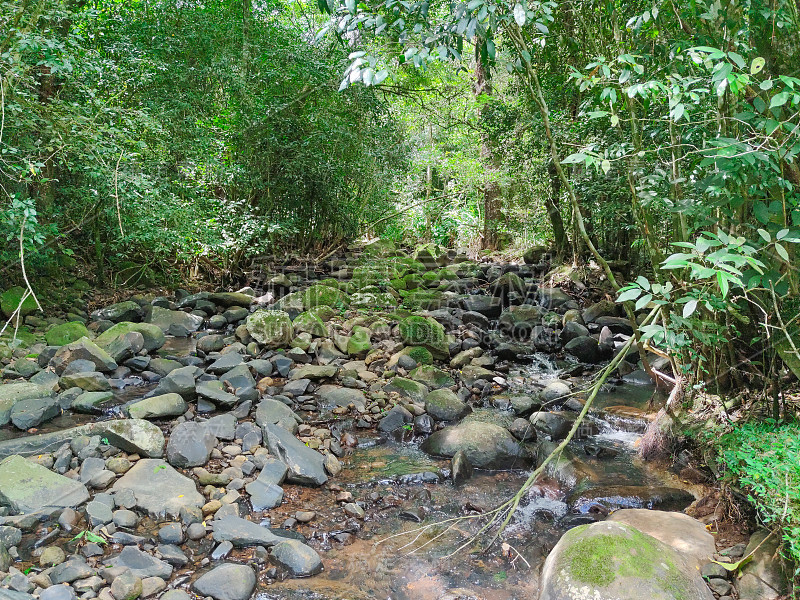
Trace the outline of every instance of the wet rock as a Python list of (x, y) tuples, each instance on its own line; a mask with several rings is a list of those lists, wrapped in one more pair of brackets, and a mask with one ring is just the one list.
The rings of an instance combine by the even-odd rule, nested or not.
[(137, 303), (129, 300), (111, 305), (91, 312), (91, 318), (95, 321), (104, 320), (116, 323), (124, 321), (140, 321), (144, 315), (144, 309)]
[(661, 486), (602, 486), (585, 490), (571, 495), (568, 500), (573, 512), (584, 513), (599, 509), (608, 512), (622, 508), (636, 508), (669, 510), (683, 510), (694, 501), (694, 496), (686, 490)]
[(639, 600), (646, 598), (656, 600), (714, 600), (711, 593), (697, 570), (685, 563), (680, 553), (656, 539), (628, 525), (606, 521), (574, 528), (564, 534), (545, 562), (541, 580), (541, 600), (573, 600), (579, 596), (589, 598), (613, 598), (621, 600)]
[(52, 568), (49, 574), (52, 583), (56, 585), (64, 583), (71, 583), (78, 580), (87, 578), (95, 575), (95, 570), (88, 565), (84, 560), (76, 557), (73, 557), (68, 560)]
[(532, 424), (527, 419), (521, 418), (516, 418), (508, 428), (514, 437), (521, 441), (526, 442), (535, 441), (537, 437), (536, 430)]
[(550, 439), (556, 441), (566, 438), (574, 423), (577, 415), (572, 412), (545, 412), (539, 411), (532, 414), (529, 420), (532, 425), (536, 430)]
[(454, 485), (458, 486), (473, 476), (473, 468), (464, 450), (458, 450), (451, 460), (451, 475)]
[(462, 418), (471, 411), (471, 408), (458, 397), (455, 393), (448, 389), (439, 389), (431, 392), (425, 397), (425, 409), (428, 414), (436, 420), (445, 421), (454, 421)]
[(530, 455), (506, 429), (494, 424), (472, 421), (445, 428), (432, 434), (422, 445), (423, 450), (435, 456), (453, 457), (459, 450), (463, 450), (472, 465), (479, 468), (495, 469), (522, 468), (530, 464)]
[(571, 297), (559, 288), (552, 288), (542, 287), (538, 289), (538, 295), (539, 303), (544, 307), (548, 309), (555, 309), (564, 305), (571, 301)]
[(186, 401), (178, 394), (170, 393), (143, 399), (128, 406), (128, 413), (132, 419), (140, 419), (161, 418), (171, 416), (178, 416), (184, 414), (188, 408)]
[(217, 438), (200, 423), (190, 421), (177, 424), (171, 434), (167, 446), (167, 459), (170, 464), (179, 468), (202, 466), (208, 463), (212, 451), (217, 443)]
[(601, 349), (597, 340), (590, 336), (580, 336), (571, 340), (564, 346), (564, 350), (575, 357), (582, 362), (592, 364), (596, 364), (610, 357)]
[(197, 492), (194, 481), (179, 473), (173, 468), (161, 460), (153, 459), (142, 459), (113, 485), (113, 491), (117, 493), (129, 490), (134, 494), (136, 501), (136, 507), (154, 516), (167, 515), (177, 517), (182, 506), (190, 506), (201, 507), (204, 502), (203, 496)]
[(252, 594), (256, 584), (256, 576), (252, 568), (246, 565), (229, 563), (220, 565), (203, 575), (194, 582), (193, 588), (199, 595), (212, 597), (216, 600), (248, 600)]
[(428, 387), (418, 382), (402, 377), (395, 377), (382, 389), (386, 392), (396, 392), (417, 402), (423, 402), (429, 391)]
[(270, 555), (272, 561), (285, 569), (294, 577), (306, 577), (315, 575), (319, 573), (323, 570), (323, 564), (317, 552), (305, 544), (297, 540), (286, 539), (282, 541), (274, 546)]
[(560, 334), (560, 340), (562, 344), (566, 344), (572, 340), (579, 337), (585, 337), (589, 335), (588, 329), (583, 325), (574, 321), (565, 322)]
[(378, 425), (378, 430), (387, 433), (397, 430), (413, 420), (413, 415), (401, 405), (397, 405), (390, 410), (380, 421)]
[(478, 313), (490, 319), (496, 318), (500, 316), (502, 309), (502, 302), (500, 298), (492, 296), (476, 295), (468, 295), (461, 298), (460, 305), (465, 311)]
[(120, 322), (105, 331), (95, 339), (95, 343), (103, 349), (114, 342), (113, 341), (129, 333), (134, 332), (138, 333), (143, 336), (144, 343), (143, 348), (148, 352), (153, 352), (163, 346), (166, 340), (165, 334), (160, 328), (155, 325), (146, 323)]
[(324, 459), (321, 454), (303, 444), (290, 432), (276, 424), (266, 423), (263, 427), (264, 436), (270, 453), (286, 465), (288, 469), (287, 480), (292, 483), (316, 486), (324, 484), (328, 479), (324, 467)]
[(11, 414), (13, 409), (17, 403), (27, 400), (33, 400), (52, 397), (53, 393), (52, 389), (32, 383), (26, 382), (24, 383), (15, 383), (0, 385), (0, 426), (6, 425), (10, 422)]
[(166, 334), (178, 337), (186, 337), (191, 333), (197, 331), (203, 323), (203, 318), (193, 314), (181, 311), (175, 311), (156, 306), (154, 306), (148, 322), (158, 327)]
[(83, 484), (53, 472), (46, 468), (20, 456), (12, 456), (0, 462), (0, 505), (8, 506), (13, 512), (23, 514), (38, 512), (48, 514), (66, 507), (76, 507), (89, 499), (89, 492)]
[(114, 567), (121, 567), (129, 569), (136, 576), (140, 578), (153, 577), (160, 577), (164, 579), (169, 579), (172, 574), (173, 567), (167, 563), (156, 558), (148, 553), (144, 552), (133, 546), (126, 546), (118, 556), (106, 562)]

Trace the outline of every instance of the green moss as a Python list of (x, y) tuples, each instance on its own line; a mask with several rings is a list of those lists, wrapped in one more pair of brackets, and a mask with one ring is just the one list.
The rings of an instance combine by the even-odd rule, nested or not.
[(19, 286), (15, 286), (0, 294), (0, 309), (6, 317), (10, 317), (17, 309), (22, 301), (22, 305), (20, 309), (20, 315), (24, 317), (34, 312), (37, 308), (36, 302), (32, 296), (27, 296), (23, 302), (22, 299), (25, 294), (25, 289)]
[(349, 298), (347, 294), (336, 288), (324, 285), (315, 285), (306, 289), (303, 293), (303, 307), (307, 310), (323, 305), (335, 308), (344, 308), (349, 306)]
[(294, 333), (307, 332), (313, 336), (320, 337), (326, 336), (328, 332), (321, 318), (316, 314), (310, 311), (302, 313), (295, 318), (293, 322)]
[(84, 324), (76, 321), (56, 325), (46, 332), (45, 337), (47, 344), (51, 346), (62, 346), (78, 340), (82, 337), (92, 337)]
[(389, 285), (394, 289), (398, 291), (404, 291), (408, 288), (405, 280), (401, 278), (396, 278), (389, 281)]
[(401, 338), (404, 344), (411, 346), (422, 346), (429, 350), (435, 357), (444, 358), (449, 357), (449, 348), (444, 329), (435, 319), (418, 316), (412, 316), (402, 320), (399, 324)]
[[(568, 565), (571, 577), (580, 582), (599, 587), (608, 586), (619, 577), (628, 577), (649, 580), (656, 580), (661, 587), (671, 592), (677, 600), (688, 600), (684, 591), (691, 588), (686, 577), (662, 550), (657, 540), (631, 527), (625, 527), (627, 535), (593, 535), (589, 537), (581, 537), (568, 548), (563, 557), (564, 564)], [(570, 531), (570, 536), (578, 536), (590, 525), (584, 525)]]
[(434, 310), (442, 307), (446, 305), (446, 300), (440, 291), (434, 290), (417, 290), (405, 293), (402, 304), (410, 310)]
[(125, 321), (116, 324), (105, 331), (95, 339), (95, 343), (100, 347), (104, 347), (119, 336), (132, 332), (139, 332), (144, 338), (145, 343), (144, 348), (148, 351), (153, 351), (162, 347), (166, 340), (164, 332), (156, 325), (149, 323), (134, 323)]
[(420, 365), (433, 365), (433, 356), (427, 348), (420, 346), (414, 346), (408, 348), (406, 353)]

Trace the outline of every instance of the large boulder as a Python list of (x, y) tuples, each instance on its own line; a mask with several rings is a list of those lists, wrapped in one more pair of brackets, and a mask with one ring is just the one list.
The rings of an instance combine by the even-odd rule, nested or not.
[(419, 316), (411, 316), (400, 321), (399, 326), (400, 335), (403, 343), (409, 346), (421, 346), (426, 348), (432, 353), (435, 358), (444, 359), (449, 358), (449, 347), (444, 328), (442, 325), (432, 318)]
[(246, 320), (246, 328), (250, 335), (259, 343), (268, 348), (279, 348), (287, 346), (291, 341), (293, 337), (293, 325), (290, 317), (288, 313), (283, 311), (273, 311), (260, 309), (250, 314)]
[(349, 298), (347, 294), (336, 288), (325, 285), (313, 285), (302, 292), (303, 304), (303, 309), (308, 310), (320, 306), (327, 306), (340, 309), (346, 308), (349, 304)]
[(104, 348), (117, 338), (131, 332), (138, 332), (144, 337), (144, 349), (150, 352), (157, 350), (163, 346), (166, 340), (165, 334), (157, 325), (149, 323), (135, 323), (126, 321), (115, 324), (101, 334), (95, 339), (95, 343), (102, 348)]
[(583, 335), (571, 339), (564, 347), (565, 351), (575, 357), (580, 361), (585, 363), (594, 364), (598, 363), (608, 357), (604, 352), (595, 338), (587, 335)]
[(300, 541), (295, 539), (287, 539), (280, 542), (273, 547), (271, 553), (271, 560), (286, 569), (292, 577), (307, 577), (315, 575), (319, 573), (323, 570), (323, 566), (320, 556), (314, 549)]
[(117, 364), (108, 353), (87, 337), (83, 337), (76, 341), (61, 347), (49, 362), (59, 375), (66, 369), (69, 364), (77, 360), (85, 360), (91, 362), (95, 365), (95, 370), (101, 372), (109, 372), (117, 369)]
[(292, 433), (276, 424), (264, 423), (263, 428), (264, 437), (270, 453), (286, 465), (288, 469), (287, 480), (291, 483), (316, 486), (324, 484), (328, 479), (324, 466), (324, 457), (318, 452), (299, 441)]
[(0, 505), (9, 507), (13, 512), (24, 514), (41, 512), (48, 514), (67, 507), (76, 507), (89, 499), (89, 492), (82, 483), (58, 474), (36, 463), (17, 455), (6, 458), (0, 464)]
[(101, 320), (110, 321), (116, 323), (126, 321), (135, 322), (141, 321), (144, 315), (144, 310), (138, 303), (131, 301), (127, 301), (115, 304), (94, 311), (90, 314), (94, 321)]
[(61, 414), (61, 407), (57, 398), (53, 397), (45, 397), (25, 400), (18, 402), (13, 408), (10, 417), (14, 426), (22, 430), (27, 430), (31, 428), (37, 427), (41, 424), (54, 418)]
[(626, 600), (713, 600), (713, 596), (696, 568), (689, 566), (678, 551), (629, 525), (611, 521), (605, 521), (573, 528), (563, 535), (546, 560), (543, 568), (539, 600), (575, 600), (579, 598)]
[(500, 426), (489, 423), (472, 421), (445, 428), (436, 432), (426, 439), (422, 446), (423, 450), (433, 455), (451, 458), (461, 449), (474, 467), (490, 469), (524, 468), (530, 464), (530, 455), (512, 435), (509, 431)]
[(217, 439), (215, 435), (200, 423), (190, 421), (181, 423), (174, 427), (170, 436), (166, 451), (167, 459), (171, 465), (181, 468), (204, 466), (208, 461), (212, 451), (216, 445)]
[(184, 399), (178, 394), (173, 393), (171, 394), (166, 394), (143, 399), (128, 406), (128, 413), (131, 418), (136, 419), (163, 418), (170, 416), (179, 416), (186, 412), (188, 406)]
[(471, 411), (471, 408), (458, 397), (455, 393), (448, 389), (438, 389), (429, 393), (425, 399), (425, 408), (427, 413), (436, 420), (445, 421), (455, 421), (460, 419)]
[(154, 459), (141, 459), (113, 485), (113, 492), (132, 491), (136, 501), (136, 507), (154, 516), (161, 516), (168, 515), (172, 517), (178, 517), (181, 507), (202, 507), (206, 500), (197, 490), (193, 480), (181, 474), (162, 460)]

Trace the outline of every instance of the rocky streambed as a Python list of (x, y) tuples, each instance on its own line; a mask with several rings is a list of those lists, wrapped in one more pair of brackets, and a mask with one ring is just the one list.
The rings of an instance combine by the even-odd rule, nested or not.
[(212, 597), (217, 600), (259, 598), (509, 598), (574, 599), (591, 592), (614, 598), (775, 598), (787, 585), (768, 558), (775, 545), (757, 538), (724, 551), (732, 561), (757, 547), (757, 555), (737, 581), (711, 559), (725, 560), (704, 525), (719, 517), (712, 512), (701, 522), (681, 513), (710, 492), (700, 483), (688, 484), (685, 463), (655, 466), (641, 461), (635, 448), (654, 411), (652, 384), (638, 367), (638, 353), (628, 354), (571, 444), (529, 492), (496, 545), (484, 548), (493, 533), (471, 540), (484, 523), (480, 517), (515, 494), (530, 472), (567, 434), (584, 404), (583, 390), (598, 365), (614, 356), (633, 330), (610, 300), (591, 301), (578, 283), (569, 285), (574, 296), (548, 282), (546, 259), (523, 265), (476, 263), (431, 245), (409, 255), (380, 242), (327, 263), (325, 273), (272, 272), (239, 291), (142, 295), (86, 313), (74, 306), (67, 320), (28, 315), (24, 345), (9, 344), (0, 397), (0, 598), (54, 600)]

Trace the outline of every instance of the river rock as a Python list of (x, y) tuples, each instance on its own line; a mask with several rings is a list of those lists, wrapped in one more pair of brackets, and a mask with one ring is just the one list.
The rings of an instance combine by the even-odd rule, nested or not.
[(87, 371), (83, 372), (73, 373), (62, 375), (59, 381), (59, 387), (64, 390), (77, 387), (85, 391), (95, 392), (102, 391), (107, 391), (111, 389), (109, 382), (102, 373), (95, 371)]
[(579, 336), (571, 340), (564, 346), (564, 350), (575, 357), (582, 362), (592, 364), (596, 364), (608, 357), (604, 355), (603, 349), (601, 349), (597, 340), (590, 336)]
[(686, 490), (662, 486), (611, 486), (596, 487), (572, 494), (567, 501), (573, 512), (583, 514), (597, 510), (608, 512), (622, 508), (636, 508), (669, 510), (683, 510), (695, 500), (694, 496)]
[(144, 309), (137, 303), (129, 300), (111, 305), (94, 311), (91, 314), (92, 320), (97, 321), (103, 320), (118, 323), (124, 321), (141, 321), (144, 315)]
[(278, 348), (287, 346), (292, 340), (294, 332), (292, 322), (289, 314), (281, 310), (274, 311), (259, 309), (247, 317), (246, 324), (247, 331), (260, 344), (268, 348)]
[(744, 551), (744, 556), (754, 554), (749, 563), (743, 567), (741, 578), (736, 582), (740, 600), (774, 600), (790, 592), (792, 576), (792, 570), (780, 557), (779, 547), (781, 542), (780, 538), (766, 530), (758, 530), (751, 537)]
[(429, 350), (435, 358), (444, 359), (449, 359), (449, 348), (445, 332), (444, 327), (434, 319), (430, 317), (414, 316), (410, 316), (400, 321), (399, 326), (400, 335), (403, 343), (409, 346), (422, 346)]
[(148, 352), (153, 352), (163, 346), (166, 340), (165, 334), (157, 325), (146, 323), (120, 322), (106, 330), (95, 339), (95, 343), (102, 348), (106, 347), (116, 339), (130, 332), (136, 332), (142, 335), (144, 342), (143, 348)]
[(197, 394), (195, 380), (202, 372), (197, 366), (186, 366), (170, 372), (168, 375), (160, 380), (154, 392), (155, 395), (164, 394), (177, 393), (187, 400), (194, 400)]
[(50, 363), (58, 374), (62, 374), (69, 364), (77, 360), (84, 360), (92, 362), (95, 366), (95, 370), (101, 372), (111, 372), (117, 368), (117, 364), (110, 355), (87, 337), (84, 337), (76, 341), (61, 347), (55, 354), (50, 361)]
[(542, 571), (540, 600), (566, 600), (608, 598), (616, 600), (713, 600), (713, 596), (696, 568), (687, 565), (680, 553), (657, 539), (641, 532), (630, 525), (609, 521), (575, 527), (564, 534), (546, 560)]
[(180, 423), (173, 428), (166, 450), (167, 459), (171, 465), (180, 468), (184, 468), (200, 466), (207, 464), (211, 454), (217, 443), (217, 438), (202, 424), (191, 421)]
[(79, 321), (73, 321), (53, 326), (46, 332), (45, 337), (48, 346), (63, 346), (78, 340), (83, 337), (91, 338), (91, 334), (83, 323)]
[(194, 582), (193, 589), (202, 596), (212, 597), (216, 600), (248, 600), (252, 594), (256, 584), (256, 574), (250, 566), (230, 563), (226, 563), (218, 566), (203, 575)]
[(308, 447), (297, 439), (293, 434), (282, 427), (271, 423), (264, 423), (263, 428), (264, 437), (271, 454), (283, 462), (288, 468), (287, 480), (291, 483), (316, 486), (324, 484), (328, 478), (324, 468), (324, 457), (316, 451)]
[(530, 464), (530, 455), (506, 429), (490, 423), (472, 421), (449, 427), (436, 432), (426, 439), (422, 446), (423, 450), (435, 456), (453, 457), (459, 450), (463, 450), (466, 457), (472, 465), (479, 468), (494, 469), (523, 468)]
[(227, 308), (232, 306), (247, 307), (253, 302), (253, 296), (242, 292), (216, 292), (207, 296), (209, 301)]
[(171, 416), (179, 416), (186, 412), (188, 405), (180, 395), (174, 394), (166, 394), (143, 399), (128, 406), (128, 413), (131, 418), (140, 419), (161, 418)]
[(11, 414), (14, 407), (17, 403), (26, 400), (30, 400), (53, 397), (53, 390), (33, 383), (25, 382), (23, 383), (15, 383), (0, 385), (0, 426), (4, 426), (10, 422)]
[(364, 411), (366, 404), (366, 397), (363, 391), (351, 388), (346, 388), (334, 385), (322, 385), (315, 391), (321, 402), (324, 406), (335, 406), (348, 407), (351, 403), (358, 411)]
[(539, 411), (531, 414), (529, 421), (537, 431), (556, 441), (566, 438), (576, 419), (577, 415), (571, 412), (547, 412)]
[(21, 401), (15, 404), (11, 412), (10, 419), (14, 426), (25, 431), (31, 428), (37, 427), (41, 424), (54, 418), (61, 414), (61, 408), (58, 399), (54, 397), (48, 397), (25, 400)]
[(159, 327), (164, 334), (175, 335), (181, 337), (185, 337), (190, 333), (197, 331), (203, 322), (203, 318), (193, 314), (181, 311), (175, 311), (156, 306), (154, 306), (148, 322)]
[(156, 558), (149, 554), (140, 550), (134, 546), (126, 546), (119, 555), (106, 562), (114, 567), (120, 567), (129, 569), (135, 576), (143, 579), (149, 577), (160, 577), (163, 579), (168, 579), (172, 576), (173, 567), (167, 563)]
[(689, 567), (699, 569), (711, 561), (715, 552), (715, 540), (702, 523), (695, 519), (683, 513), (644, 509), (623, 509), (615, 511), (609, 516), (608, 520), (629, 525), (644, 533), (653, 537), (673, 548), (683, 557)]
[(323, 570), (323, 565), (319, 554), (312, 548), (298, 540), (290, 539), (285, 539), (274, 546), (270, 555), (272, 561), (286, 569), (293, 577), (307, 577), (315, 575), (319, 573)]
[(133, 492), (136, 502), (135, 506), (153, 516), (160, 516), (167, 515), (175, 517), (179, 515), (181, 507), (202, 507), (206, 500), (197, 491), (194, 481), (176, 471), (175, 469), (161, 460), (153, 459), (141, 459), (126, 474), (116, 481), (112, 489), (116, 493), (128, 491)]
[(448, 389), (438, 389), (429, 393), (425, 399), (425, 408), (427, 413), (435, 419), (442, 421), (454, 421), (460, 419), (471, 411), (471, 408), (458, 397), (455, 393)]
[(274, 534), (268, 528), (237, 516), (230, 515), (212, 521), (213, 532), (212, 537), (214, 541), (219, 542), (229, 541), (237, 548), (256, 546), (270, 547), (284, 539)]
[(386, 392), (395, 392), (401, 395), (409, 398), (417, 402), (423, 402), (429, 392), (429, 388), (421, 383), (402, 377), (396, 376), (391, 379), (388, 384), (382, 389)]
[(266, 398), (257, 405), (255, 419), (257, 425), (263, 428), (267, 424), (276, 424), (294, 434), (298, 429), (298, 425), (303, 422), (301, 417), (300, 417), (286, 405), (279, 401), (270, 398)]
[(381, 419), (378, 425), (378, 430), (382, 432), (387, 433), (394, 431), (413, 421), (413, 416), (407, 409), (400, 405), (396, 405)]
[(43, 466), (19, 456), (12, 456), (0, 462), (0, 505), (8, 506), (14, 513), (25, 514), (39, 512), (48, 514), (67, 507), (76, 507), (88, 500), (89, 494), (85, 486), (79, 482), (53, 472)]

